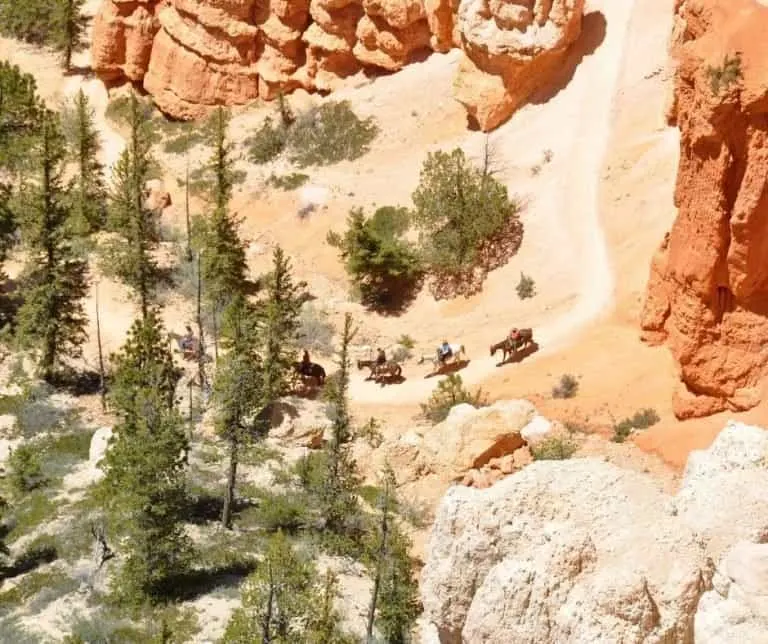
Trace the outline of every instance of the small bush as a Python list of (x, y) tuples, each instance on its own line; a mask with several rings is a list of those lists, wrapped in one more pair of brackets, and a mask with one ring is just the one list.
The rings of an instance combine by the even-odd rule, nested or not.
[(8, 460), (8, 464), (10, 471), (10, 480), (11, 484), (15, 490), (22, 493), (33, 490), (41, 485), (44, 481), (41, 464), (41, 462), (38, 456), (39, 446), (29, 443), (22, 443), (11, 454)]
[(256, 523), (263, 529), (269, 532), (281, 531), (292, 534), (303, 528), (308, 521), (309, 503), (306, 495), (298, 493), (276, 493), (261, 491), (260, 500), (255, 516)]
[(291, 151), (291, 161), (302, 167), (314, 165), (330, 165), (346, 160), (354, 160), (364, 155), (368, 150), (371, 143), (378, 135), (378, 128), (372, 118), (360, 119), (353, 111), (348, 101), (330, 101), (300, 116), (289, 130), (289, 143)]
[[(109, 101), (105, 113), (107, 119), (120, 126), (126, 125), (130, 117), (130, 97), (123, 95), (115, 98)], [(148, 99), (136, 96), (138, 101), (146, 123), (146, 127), (150, 127), (149, 123), (153, 120), (153, 107), (151, 103)]]
[(618, 423), (614, 424), (614, 435), (612, 439), (614, 442), (621, 443), (635, 430), (646, 429), (659, 422), (660, 418), (654, 409), (650, 408), (646, 408), (638, 411), (631, 417), (626, 418)]
[(543, 153), (543, 160), (545, 164), (547, 164), (551, 162), (553, 158), (553, 153), (551, 149), (545, 149)]
[(579, 386), (578, 380), (573, 376), (569, 374), (565, 374), (561, 376), (559, 383), (552, 388), (552, 397), (559, 399), (568, 399), (576, 396)]
[(245, 143), (249, 151), (249, 158), (252, 163), (259, 164), (265, 164), (275, 159), (282, 153), (286, 146), (288, 135), (287, 131), (281, 124), (275, 125), (271, 117), (267, 117), (260, 128), (250, 137), (246, 139)]
[(287, 191), (295, 190), (305, 184), (309, 179), (308, 175), (301, 173), (293, 173), (283, 176), (279, 176), (272, 174), (268, 179), (267, 183), (275, 188)]
[(467, 403), (475, 407), (487, 406), (488, 402), (484, 393), (479, 389), (473, 393), (464, 387), (461, 376), (457, 374), (452, 374), (440, 382), (428, 401), (421, 406), (423, 416), (434, 424), (441, 422), (447, 418), (452, 408), (458, 404)]
[(48, 570), (31, 572), (22, 578), (16, 586), (0, 594), (0, 611), (8, 611), (20, 606), (44, 589), (55, 589), (60, 596), (76, 590), (79, 583), (59, 570)]
[(404, 334), (399, 337), (396, 343), (406, 349), (410, 350), (414, 349), (416, 344), (414, 339), (410, 335)]
[(719, 96), (722, 90), (728, 91), (731, 85), (743, 77), (741, 54), (737, 52), (734, 56), (725, 55), (722, 66), (718, 67), (708, 66), (706, 71), (710, 84), (710, 88), (713, 95)]
[(540, 443), (539, 445), (531, 447), (531, 453), (534, 460), (563, 460), (571, 458), (578, 448), (576, 442), (571, 438), (567, 436), (551, 436)]
[(11, 514), (9, 541), (13, 541), (25, 534), (29, 533), (42, 524), (52, 520), (56, 517), (58, 506), (40, 489), (25, 494), (17, 501), (13, 503)]
[(517, 294), (520, 299), (528, 299), (533, 297), (536, 293), (534, 280), (529, 276), (523, 273), (521, 273), (519, 282), (516, 287)]

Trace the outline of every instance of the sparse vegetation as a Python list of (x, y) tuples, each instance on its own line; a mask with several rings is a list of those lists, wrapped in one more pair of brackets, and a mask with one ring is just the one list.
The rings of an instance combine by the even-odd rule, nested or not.
[(529, 276), (521, 272), (519, 281), (516, 287), (517, 294), (520, 299), (528, 299), (533, 297), (536, 293), (534, 280)]
[(575, 397), (578, 392), (579, 384), (578, 380), (572, 374), (563, 374), (561, 377), (557, 385), (554, 386), (552, 390), (552, 397), (559, 399), (567, 399)]
[(707, 66), (706, 73), (710, 83), (710, 88), (713, 95), (720, 96), (723, 91), (727, 92), (732, 85), (743, 78), (741, 53), (737, 52), (733, 56), (725, 55), (721, 67)]
[(29, 442), (20, 444), (11, 454), (8, 461), (10, 473), (10, 483), (16, 491), (22, 493), (30, 491), (40, 486), (44, 481), (40, 460), (38, 456), (39, 446), (33, 443)]
[(249, 160), (255, 164), (265, 164), (275, 159), (282, 153), (286, 146), (288, 137), (287, 129), (281, 124), (274, 124), (272, 117), (267, 117), (259, 129), (250, 137), (245, 142), (249, 152)]
[(646, 429), (659, 422), (660, 418), (655, 410), (651, 408), (646, 408), (636, 412), (632, 417), (626, 418), (619, 422), (613, 425), (614, 435), (612, 439), (614, 442), (621, 443), (625, 441), (634, 430), (639, 430)]
[(298, 173), (294, 172), (287, 175), (280, 176), (273, 174), (269, 177), (267, 183), (275, 188), (287, 191), (295, 190), (305, 184), (309, 180), (309, 176), (303, 173)]
[(329, 320), (326, 312), (317, 308), (313, 303), (308, 302), (303, 305), (299, 318), (299, 326), (297, 334), (297, 340), (298, 346), (305, 348), (311, 352), (316, 352), (327, 355), (333, 352), (333, 337), (335, 333), (334, 327)]
[(439, 383), (427, 403), (421, 405), (423, 416), (434, 424), (441, 422), (446, 419), (454, 406), (464, 403), (477, 407), (488, 406), (488, 401), (481, 389), (472, 392), (465, 388), (460, 375), (452, 374)]
[(571, 458), (578, 448), (577, 444), (572, 437), (565, 435), (549, 436), (538, 445), (531, 447), (531, 453), (534, 460), (563, 460)]

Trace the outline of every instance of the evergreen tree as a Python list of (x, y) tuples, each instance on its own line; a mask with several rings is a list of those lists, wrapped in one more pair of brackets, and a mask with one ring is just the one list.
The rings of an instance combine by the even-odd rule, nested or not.
[(36, 83), (31, 75), (22, 73), (19, 68), (5, 61), (0, 61), (0, 170), (5, 171), (1, 174), (12, 173), (20, 164), (26, 160), (33, 140), (39, 133), (42, 116), (44, 110), (36, 92)]
[(163, 328), (156, 312), (150, 309), (147, 316), (135, 322), (120, 353), (113, 358), (115, 369), (110, 401), (118, 418), (104, 462), (105, 477), (102, 488), (106, 505), (112, 519), (112, 528), (124, 537), (125, 561), (120, 575), (115, 581), (115, 591), (125, 601), (138, 603), (159, 601), (166, 595), (173, 577), (186, 571), (190, 561), (191, 546), (182, 526), (186, 505), (184, 476), (188, 446), (182, 419), (175, 407), (173, 395), (180, 373), (173, 365), (172, 357), (165, 341)]
[(261, 362), (256, 350), (258, 343), (254, 309), (243, 296), (237, 296), (224, 312), (222, 336), (227, 352), (217, 365), (216, 378), (214, 385), (214, 398), (216, 405), (216, 427), (218, 434), (224, 438), (228, 446), (228, 463), (227, 481), (221, 522), (225, 528), (231, 528), (231, 516), (236, 484), (238, 462), (240, 450), (252, 437), (256, 428), (257, 414), (262, 404), (262, 381)]
[(372, 557), (370, 566), (373, 570), (373, 586), (368, 615), (366, 638), (367, 642), (373, 642), (373, 628), (375, 623), (384, 640), (391, 644), (405, 644), (411, 641), (410, 634), (414, 623), (420, 612), (418, 602), (418, 587), (413, 577), (411, 559), (409, 555), (410, 544), (395, 522), (393, 514), (397, 507), (397, 498), (395, 492), (395, 476), (388, 464), (384, 474), (384, 486), (380, 501), (381, 513), (371, 550)]
[(27, 262), (24, 274), (24, 301), (18, 315), (18, 337), (23, 347), (34, 349), (38, 356), (38, 368), (43, 378), (51, 381), (62, 357), (77, 357), (86, 338), (86, 320), (82, 301), (87, 291), (86, 264), (72, 249), (73, 240), (67, 196), (62, 181), (65, 147), (57, 117), (49, 112), (44, 115), (40, 140), (34, 153), (39, 167), (38, 182), (25, 191), (21, 224), (22, 240), (27, 250)]
[(83, 48), (87, 21), (82, 12), (86, 0), (55, 0), (53, 8), (53, 44), (62, 54), (62, 62), (66, 72), (71, 72), (72, 55)]
[(327, 393), (332, 424), (332, 436), (326, 447), (326, 473), (320, 499), (321, 512), (328, 534), (333, 540), (328, 544), (333, 548), (346, 551), (359, 545), (358, 541), (363, 532), (362, 519), (357, 494), (361, 481), (356, 468), (356, 464), (350, 453), (350, 442), (353, 436), (348, 400), (349, 372), (350, 368), (349, 347), (354, 336), (351, 314), (346, 314), (338, 363), (339, 371), (335, 374)]
[(130, 139), (113, 170), (112, 192), (108, 218), (109, 229), (124, 238), (119, 242), (110, 244), (106, 250), (107, 270), (115, 275), (125, 284), (133, 289), (138, 298), (142, 317), (148, 315), (161, 274), (153, 254), (159, 242), (157, 214), (147, 207), (145, 188), (153, 162), (150, 152), (151, 144), (151, 131), (148, 119), (136, 96), (132, 92), (129, 102), (129, 115)]
[[(214, 151), (205, 170), (210, 177), (210, 198), (213, 210), (207, 219), (198, 218), (195, 225), (198, 248), (203, 251), (201, 269), (206, 301), (210, 307), (215, 328), (220, 314), (234, 295), (245, 292), (247, 269), (244, 246), (238, 235), (238, 224), (229, 211), (229, 207), (234, 179), (233, 145), (227, 138), (229, 116), (223, 108), (217, 108), (207, 126), (207, 138)], [(214, 347), (218, 357), (217, 333), (214, 327)]]
[(279, 245), (273, 252), (273, 269), (266, 279), (266, 298), (260, 309), (260, 326), (263, 343), (263, 377), (264, 401), (266, 405), (273, 404), (286, 390), (288, 377), (295, 357), (295, 348), (300, 322), (301, 307), (306, 298), (305, 283), (294, 283), (291, 274), (290, 262)]
[(77, 234), (86, 235), (99, 231), (104, 225), (106, 217), (106, 193), (103, 167), (98, 158), (101, 150), (98, 131), (95, 124), (94, 111), (86, 95), (80, 90), (64, 114), (65, 131), (76, 165), (76, 173), (70, 188), (74, 226)]
[(299, 642), (317, 644), (351, 644), (354, 640), (343, 634), (339, 627), (339, 616), (332, 608), (332, 600), (336, 591), (334, 578), (328, 576), (323, 584), (316, 584), (317, 571), (308, 559), (295, 551), (282, 533), (278, 532), (269, 542), (264, 558), (259, 567), (245, 582), (242, 594), (242, 608), (237, 609), (227, 627), (223, 640), (224, 644), (250, 644), (257, 642), (272, 644), (292, 644)]

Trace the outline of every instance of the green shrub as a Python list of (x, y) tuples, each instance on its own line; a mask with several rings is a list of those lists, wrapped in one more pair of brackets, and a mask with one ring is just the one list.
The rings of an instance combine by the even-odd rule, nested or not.
[(299, 327), (297, 335), (297, 344), (311, 352), (317, 352), (326, 356), (334, 352), (333, 339), (335, 331), (333, 324), (329, 321), (327, 313), (319, 309), (313, 303), (306, 303), (302, 307), (299, 319)]
[(54, 14), (55, 0), (0, 0), (0, 32), (7, 36), (20, 39), (33, 44), (42, 45), (49, 43), (53, 38), (56, 31), (56, 26), (53, 18)]
[(654, 409), (650, 408), (646, 408), (636, 412), (632, 417), (626, 418), (614, 425), (614, 435), (612, 439), (614, 442), (621, 443), (635, 430), (646, 429), (659, 422), (660, 418)]
[(25, 494), (13, 504), (11, 514), (11, 524), (12, 528), (8, 536), (10, 541), (14, 541), (21, 536), (29, 533), (43, 523), (53, 520), (57, 516), (58, 506), (41, 490), (37, 489)]
[(265, 164), (275, 159), (282, 153), (286, 146), (288, 135), (287, 130), (280, 124), (274, 125), (271, 117), (267, 117), (260, 128), (250, 137), (245, 142), (249, 152), (249, 158), (252, 163), (259, 164)]
[(397, 340), (397, 344), (398, 344), (406, 349), (410, 350), (414, 349), (416, 344), (414, 339), (410, 336), (406, 334), (402, 334)]
[(260, 501), (255, 516), (255, 520), (260, 527), (269, 532), (275, 532), (279, 530), (289, 534), (293, 534), (304, 527), (308, 520), (309, 509), (306, 495), (294, 492), (288, 493), (274, 493), (263, 490), (260, 495)]
[(567, 436), (551, 436), (546, 439), (536, 446), (531, 446), (531, 453), (534, 460), (563, 460), (571, 458), (578, 448), (576, 442), (571, 438)]
[(401, 308), (412, 296), (422, 273), (421, 265), (415, 250), (404, 237), (409, 227), (410, 214), (405, 208), (383, 207), (377, 210), (371, 218), (366, 218), (361, 208), (352, 209), (347, 220), (347, 229), (343, 236), (333, 232), (328, 233), (327, 242), (338, 249), (354, 288), (359, 291), (363, 303), (371, 308), (394, 309)]
[(579, 386), (578, 380), (573, 376), (569, 374), (565, 374), (561, 376), (559, 383), (552, 388), (552, 397), (560, 399), (568, 399), (576, 396)]
[(17, 585), (7, 591), (0, 593), (0, 611), (8, 611), (20, 606), (44, 589), (55, 589), (60, 596), (76, 590), (79, 583), (59, 570), (33, 571), (21, 578)]
[(536, 293), (534, 280), (529, 276), (521, 272), (519, 281), (516, 287), (517, 294), (520, 299), (528, 299), (533, 297)]
[(330, 165), (346, 160), (354, 160), (364, 155), (368, 150), (371, 143), (378, 135), (378, 128), (372, 118), (360, 119), (353, 111), (348, 101), (329, 101), (299, 117), (293, 124), (289, 132), (290, 160), (302, 168), (313, 165)]
[(718, 67), (708, 66), (706, 71), (710, 84), (710, 88), (713, 95), (719, 96), (722, 90), (728, 91), (732, 84), (743, 78), (741, 53), (737, 52), (734, 56), (725, 55), (722, 66)]
[(516, 218), (519, 210), (518, 204), (509, 198), (506, 187), (492, 176), (471, 164), (462, 150), (458, 148), (449, 153), (440, 151), (429, 154), (421, 170), (420, 183), (412, 197), (415, 208), (414, 222), (420, 233), (420, 245), (427, 263), (433, 271), (456, 275), (473, 268), (479, 261), (482, 247), (502, 231), (511, 218)]
[(30, 443), (22, 443), (12, 452), (8, 460), (8, 465), (10, 472), (9, 478), (12, 486), (16, 491), (21, 493), (33, 490), (41, 485), (44, 481), (40, 459), (38, 455), (39, 449), (39, 445)]
[(293, 173), (283, 176), (271, 175), (268, 180), (268, 184), (278, 189), (281, 189), (287, 191), (295, 190), (305, 184), (309, 179), (308, 175), (301, 173)]
[(461, 376), (457, 374), (451, 374), (439, 383), (427, 403), (421, 405), (423, 416), (434, 424), (441, 422), (447, 418), (451, 409), (458, 404), (466, 403), (476, 407), (488, 406), (488, 402), (484, 393), (479, 389), (473, 393), (464, 387)]

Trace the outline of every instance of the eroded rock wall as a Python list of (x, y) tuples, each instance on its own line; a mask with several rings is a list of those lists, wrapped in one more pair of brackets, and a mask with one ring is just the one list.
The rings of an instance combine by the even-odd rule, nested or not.
[(460, 47), (466, 52), (456, 84), (457, 97), (484, 130), (492, 129), (505, 120), (537, 89), (543, 85), (580, 33), (583, 0), (350, 0), (104, 0), (94, 28), (93, 59), (95, 72), (107, 82), (131, 81), (142, 84), (163, 111), (179, 119), (203, 116), (214, 105), (240, 105), (259, 97), (269, 99), (301, 87), (310, 91), (333, 91), (343, 79), (365, 71), (394, 72), (426, 53)]
[[(674, 407), (678, 418), (690, 418), (729, 409), (744, 410), (761, 401), (768, 361), (768, 7), (751, 0), (678, 0), (672, 47), (677, 66), (674, 100), (669, 117), (681, 130), (681, 153), (675, 198), (678, 216), (653, 260), (642, 320), (643, 338), (652, 343), (666, 342), (679, 364), (682, 385), (675, 394)], [(740, 53), (740, 63), (725, 64), (726, 58), (734, 59)]]

